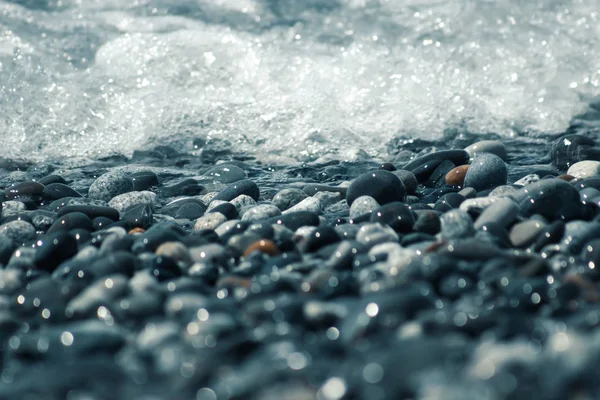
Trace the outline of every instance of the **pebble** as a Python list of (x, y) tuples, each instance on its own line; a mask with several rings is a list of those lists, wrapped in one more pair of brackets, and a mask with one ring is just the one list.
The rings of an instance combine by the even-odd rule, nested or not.
[(187, 178), (182, 180), (175, 184), (160, 187), (159, 192), (167, 197), (186, 196), (193, 196), (202, 193), (205, 187), (199, 183), (196, 179), (191, 178)]
[(585, 136), (574, 134), (573, 134), (560, 137), (553, 145), (551, 151), (552, 163), (558, 168), (562, 170), (566, 170), (572, 165), (580, 161), (589, 160), (594, 160), (597, 158), (590, 158), (595, 154), (593, 151), (595, 144), (593, 140)]
[(353, 201), (350, 207), (349, 214), (350, 219), (354, 219), (358, 217), (366, 214), (370, 214), (381, 205), (373, 198), (365, 195), (359, 197)]
[(245, 195), (250, 197), (257, 202), (260, 196), (260, 191), (258, 186), (253, 181), (246, 179), (233, 183), (218, 193), (212, 200), (219, 200), (230, 201), (241, 195)]
[(326, 209), (332, 205), (341, 201), (342, 201), (343, 197), (341, 193), (331, 192), (322, 191), (315, 194), (313, 197), (319, 201), (323, 209)]
[(577, 179), (583, 179), (600, 175), (600, 161), (588, 160), (580, 161), (573, 164), (567, 169), (567, 174)]
[(581, 215), (581, 210), (579, 194), (577, 190), (567, 182), (557, 179), (544, 179), (528, 185), (521, 189), (515, 197), (519, 204), (520, 210), (520, 214), (526, 217), (536, 214), (540, 214), (549, 220), (562, 219), (569, 220)]
[(280, 215), (281, 215), (280, 209), (274, 205), (266, 204), (262, 204), (250, 208), (244, 213), (241, 219), (243, 221), (248, 221), (250, 222), (255, 221), (259, 221), (263, 220)]
[(400, 179), (404, 186), (407, 194), (415, 194), (418, 186), (418, 182), (416, 176), (410, 171), (403, 169), (393, 171), (393, 174), (397, 176)]
[(300, 212), (310, 212), (318, 214), (322, 213), (322, 204), (317, 198), (313, 197), (308, 197), (297, 204), (289, 208), (281, 213), (284, 215)]
[(390, 227), (379, 223), (366, 223), (361, 226), (356, 235), (356, 240), (361, 243), (366, 245), (373, 246), (383, 243), (388, 242), (398, 242), (399, 238), (398, 234)]
[(129, 175), (132, 181), (134, 191), (144, 191), (154, 187), (158, 185), (159, 181), (158, 177), (155, 172), (149, 171), (137, 171), (139, 172), (134, 172)]
[(467, 212), (461, 209), (453, 209), (440, 216), (441, 228), (439, 235), (441, 239), (462, 239), (470, 237), (475, 234), (475, 229), (473, 221)]
[(123, 212), (129, 208), (133, 206), (142, 205), (149, 205), (154, 211), (157, 194), (149, 191), (142, 191), (140, 192), (132, 191), (127, 193), (121, 194), (114, 197), (108, 202), (109, 207), (116, 209), (119, 212)]
[(508, 173), (506, 165), (502, 159), (495, 154), (487, 153), (482, 153), (475, 157), (469, 167), (465, 176), (464, 183), (465, 187), (472, 187), (479, 192), (480, 191), (493, 188), (497, 186), (506, 184)]
[(239, 195), (230, 201), (231, 204), (236, 208), (238, 215), (243, 215), (244, 212), (249, 208), (257, 205), (257, 204), (256, 200), (251, 197), (247, 195)]
[(50, 272), (52, 272), (60, 263), (69, 259), (77, 254), (78, 250), (77, 242), (75, 238), (65, 231), (60, 231), (45, 235), (37, 240), (35, 244), (35, 252), (34, 263), (37, 268)]
[(123, 172), (116, 170), (112, 170), (102, 175), (93, 182), (88, 191), (88, 197), (93, 200), (99, 200), (108, 201), (121, 194), (133, 191), (134, 187), (131, 178)]
[(26, 205), (19, 201), (10, 200), (2, 202), (2, 207), (1, 216), (4, 218), (19, 214), (27, 209)]
[(415, 176), (419, 182), (424, 182), (428, 180), (431, 175), (437, 168), (441, 164), (445, 161), (449, 161), (456, 165), (462, 165), (467, 163), (469, 159), (469, 154), (463, 150), (454, 149), (452, 150), (446, 150), (436, 151), (417, 157), (405, 165), (402, 169), (411, 171)]
[(277, 247), (275, 243), (269, 240), (265, 239), (260, 240), (255, 242), (246, 248), (243, 254), (243, 257), (248, 257), (253, 253), (257, 251), (266, 254), (270, 256), (275, 256), (280, 254), (280, 250)]
[(43, 191), (43, 195), (46, 199), (53, 200), (60, 199), (66, 197), (83, 197), (80, 193), (66, 185), (61, 183), (52, 183), (45, 186)]
[(469, 167), (469, 165), (462, 165), (452, 168), (445, 176), (445, 182), (447, 185), (462, 186), (464, 185), (464, 180)]
[(23, 182), (11, 185), (6, 189), (4, 191), (4, 195), (7, 200), (13, 200), (21, 198), (41, 198), (44, 192), (44, 185), (37, 182)]
[(401, 233), (406, 233), (411, 232), (415, 223), (415, 218), (409, 208), (403, 202), (392, 202), (374, 209), (370, 217), (370, 222), (383, 224), (389, 226), (395, 231)]
[(229, 164), (220, 164), (204, 173), (204, 175), (208, 176), (217, 181), (228, 184), (242, 180), (247, 178), (245, 171), (235, 165)]
[(511, 229), (509, 234), (510, 240), (513, 246), (519, 248), (524, 248), (532, 244), (540, 234), (546, 228), (547, 224), (541, 221), (537, 220), (530, 219), (514, 224)]
[(194, 222), (193, 231), (196, 232), (207, 229), (216, 229), (220, 225), (227, 221), (227, 218), (222, 214), (218, 212), (213, 212), (203, 216), (199, 218)]
[(92, 231), (94, 229), (92, 221), (87, 215), (80, 212), (70, 212), (72, 213), (65, 214), (58, 218), (56, 220), (48, 230), (47, 233), (51, 233), (61, 231), (66, 231), (74, 229), (83, 229), (88, 231)]
[(36, 238), (36, 234), (35, 227), (31, 223), (24, 221), (16, 220), (0, 225), (0, 236), (4, 236), (8, 238), (16, 245), (22, 245)]
[(369, 196), (373, 198), (380, 204), (384, 204), (395, 201), (403, 201), (406, 194), (406, 190), (400, 179), (391, 172), (383, 170), (377, 170), (372, 172), (366, 173), (361, 175), (353, 181), (347, 191), (346, 198), (347, 203), (351, 206), (354, 201), (361, 196)]
[(272, 201), (274, 205), (278, 207), (282, 212), (292, 207), (308, 197), (308, 195), (302, 190), (294, 188), (287, 188), (280, 191), (273, 197)]
[(504, 227), (510, 226), (515, 220), (519, 212), (519, 207), (511, 198), (499, 198), (498, 200), (483, 210), (483, 211), (476, 220), (474, 224), (475, 229), (479, 229), (490, 223), (494, 223)]
[(469, 154), (471, 158), (474, 158), (480, 154), (485, 153), (490, 153), (500, 157), (503, 161), (507, 161), (507, 152), (506, 147), (501, 141), (495, 140), (484, 140), (473, 143), (464, 149)]

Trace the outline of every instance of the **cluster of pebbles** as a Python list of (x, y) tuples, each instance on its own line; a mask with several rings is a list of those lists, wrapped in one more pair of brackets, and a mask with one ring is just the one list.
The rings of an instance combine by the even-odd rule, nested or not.
[(0, 398), (39, 399), (294, 399), (338, 400), (343, 399), (591, 399), (600, 397), (597, 363), (600, 359), (600, 291), (600, 160), (600, 151), (586, 135), (567, 135), (553, 144), (548, 165), (520, 165), (513, 162), (518, 151), (497, 140), (478, 141), (463, 149), (403, 150), (404, 162), (378, 164), (331, 162), (281, 170), (230, 159), (210, 166), (179, 155), (174, 162), (150, 152), (132, 160), (116, 158), (77, 168), (32, 165), (14, 160), (0, 159), (2, 210), (0, 225)]

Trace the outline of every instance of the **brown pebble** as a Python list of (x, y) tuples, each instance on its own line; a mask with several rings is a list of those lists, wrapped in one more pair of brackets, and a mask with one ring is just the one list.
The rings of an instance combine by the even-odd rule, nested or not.
[(576, 178), (575, 177), (571, 175), (567, 174), (565, 174), (557, 176), (557, 178), (568, 182), (569, 182)]
[(266, 239), (262, 239), (257, 241), (252, 244), (244, 251), (243, 256), (246, 257), (255, 251), (259, 251), (269, 255), (274, 256), (280, 254), (280, 252), (276, 245), (271, 241)]
[(131, 235), (138, 234), (142, 234), (146, 231), (144, 229), (139, 227), (135, 227), (129, 231), (129, 234), (133, 234)]
[(456, 167), (451, 170), (447, 173), (445, 177), (445, 181), (447, 185), (451, 185), (462, 186), (464, 183), (464, 181), (469, 165), (463, 165)]
[(229, 287), (236, 288), (236, 287), (248, 289), (252, 286), (252, 279), (232, 275), (228, 275), (221, 278), (216, 282), (216, 287), (220, 289), (220, 288)]

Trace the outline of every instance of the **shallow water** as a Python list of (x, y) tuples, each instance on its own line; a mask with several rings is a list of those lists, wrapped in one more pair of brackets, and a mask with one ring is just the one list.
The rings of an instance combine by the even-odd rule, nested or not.
[[(135, 150), (166, 144), (190, 153), (207, 141), (270, 163), (290, 163), (316, 159), (324, 155), (347, 160), (360, 159), (365, 153), (382, 159), (390, 155), (398, 138), (440, 139), (462, 133), (498, 135), (502, 137), (541, 137), (563, 133), (600, 93), (600, 18), (597, 0), (524, 2), (519, 1), (343, 0), (134, 0), (24, 0), (0, 2), (0, 143), (9, 157), (42, 158), (104, 157), (118, 153), (130, 156)], [(582, 118), (598, 132), (596, 111)]]

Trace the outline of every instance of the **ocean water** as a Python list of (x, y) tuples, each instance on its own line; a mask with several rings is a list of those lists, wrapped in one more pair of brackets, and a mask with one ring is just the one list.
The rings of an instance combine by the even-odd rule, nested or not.
[(449, 130), (477, 134), (493, 134), (512, 138), (561, 135), (600, 95), (600, 10), (598, 0), (450, 0), (0, 0), (0, 143), (4, 156), (43, 159), (95, 158), (118, 154), (131, 155), (134, 150), (167, 144), (186, 151), (193, 150), (194, 143), (214, 142), (265, 161), (287, 163), (315, 159), (324, 155), (350, 159), (360, 154), (385, 158), (387, 145), (396, 138), (437, 139)]

